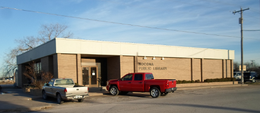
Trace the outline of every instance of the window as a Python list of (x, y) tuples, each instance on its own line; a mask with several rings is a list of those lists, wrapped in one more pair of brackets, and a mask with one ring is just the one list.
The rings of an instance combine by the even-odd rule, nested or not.
[(54, 84), (59, 85), (69, 85), (74, 84), (73, 80), (71, 79), (60, 79), (56, 80), (56, 83)]
[(40, 73), (42, 69), (41, 70), (42, 66), (41, 68), (41, 62), (37, 62), (34, 64), (34, 68), (36, 73)]
[(123, 78), (121, 79), (124, 81), (131, 81), (132, 80), (132, 76), (134, 75), (130, 74), (128, 75), (127, 75)]
[(51, 81), (50, 80), (48, 84), (51, 86), (53, 85), (53, 78)]
[(145, 77), (146, 80), (153, 79), (154, 79), (153, 74), (146, 74)]
[(143, 79), (143, 75), (141, 74), (135, 74), (134, 80), (142, 80)]

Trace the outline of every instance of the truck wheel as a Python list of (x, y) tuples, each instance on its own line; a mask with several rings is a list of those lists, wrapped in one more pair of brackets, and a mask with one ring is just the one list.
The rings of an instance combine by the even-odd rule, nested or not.
[(83, 102), (85, 100), (83, 99), (78, 99), (78, 102)]
[(57, 102), (58, 104), (62, 104), (63, 102), (60, 94), (57, 94), (56, 99), (57, 97)]
[(161, 93), (161, 96), (165, 96), (169, 93), (167, 92), (163, 93)]
[(119, 94), (119, 91), (117, 87), (116, 86), (112, 86), (109, 91), (111, 95), (115, 96)]
[(160, 96), (161, 94), (160, 90), (156, 87), (153, 87), (152, 89), (151, 87), (150, 94), (152, 98), (156, 98)]
[(45, 91), (43, 89), (42, 94), (42, 98), (45, 100), (47, 100), (47, 96)]
[(253, 81), (251, 82), (255, 83), (256, 82), (255, 78), (251, 80)]

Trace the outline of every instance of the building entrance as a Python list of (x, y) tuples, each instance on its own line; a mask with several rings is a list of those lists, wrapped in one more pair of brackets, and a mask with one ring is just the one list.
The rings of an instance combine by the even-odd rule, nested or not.
[(98, 80), (97, 82), (98, 78), (98, 70), (97, 72), (98, 67), (97, 66), (93, 67), (93, 66), (91, 67), (82, 67), (82, 76), (83, 80), (82, 78), (83, 85), (93, 86), (97, 86), (98, 84)]

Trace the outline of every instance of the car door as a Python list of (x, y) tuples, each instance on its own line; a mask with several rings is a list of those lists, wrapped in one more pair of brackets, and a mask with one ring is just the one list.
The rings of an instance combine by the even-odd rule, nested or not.
[(125, 75), (122, 79), (119, 80), (119, 85), (120, 91), (131, 91), (131, 84), (133, 76), (133, 74), (129, 74)]
[(144, 80), (143, 75), (144, 74), (135, 74), (134, 77), (133, 82), (132, 80), (131, 85), (132, 89), (130, 89), (134, 92), (140, 92), (144, 91), (144, 83), (143, 78)]

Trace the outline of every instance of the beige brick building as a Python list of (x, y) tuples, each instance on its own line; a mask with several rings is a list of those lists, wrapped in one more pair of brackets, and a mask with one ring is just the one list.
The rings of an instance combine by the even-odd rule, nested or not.
[(18, 81), (16, 81), (17, 85), (21, 87), (28, 82), (22, 74), (24, 72), (26, 64), (31, 61), (35, 61), (40, 67), (40, 71), (52, 72), (55, 78), (72, 78), (77, 84), (96, 87), (99, 84), (106, 85), (106, 81), (110, 79), (116, 79), (121, 77), (128, 73), (137, 72), (152, 72), (156, 79), (166, 79), (189, 80), (198, 80), (203, 81), (204, 79), (215, 78), (221, 78), (232, 77), (233, 71), (234, 50), (212, 49), (204, 48), (182, 47), (175, 46), (153, 45), (147, 44), (125, 43), (116, 42), (96, 41), (74, 39), (56, 38), (20, 55), (17, 56), (18, 72)]

